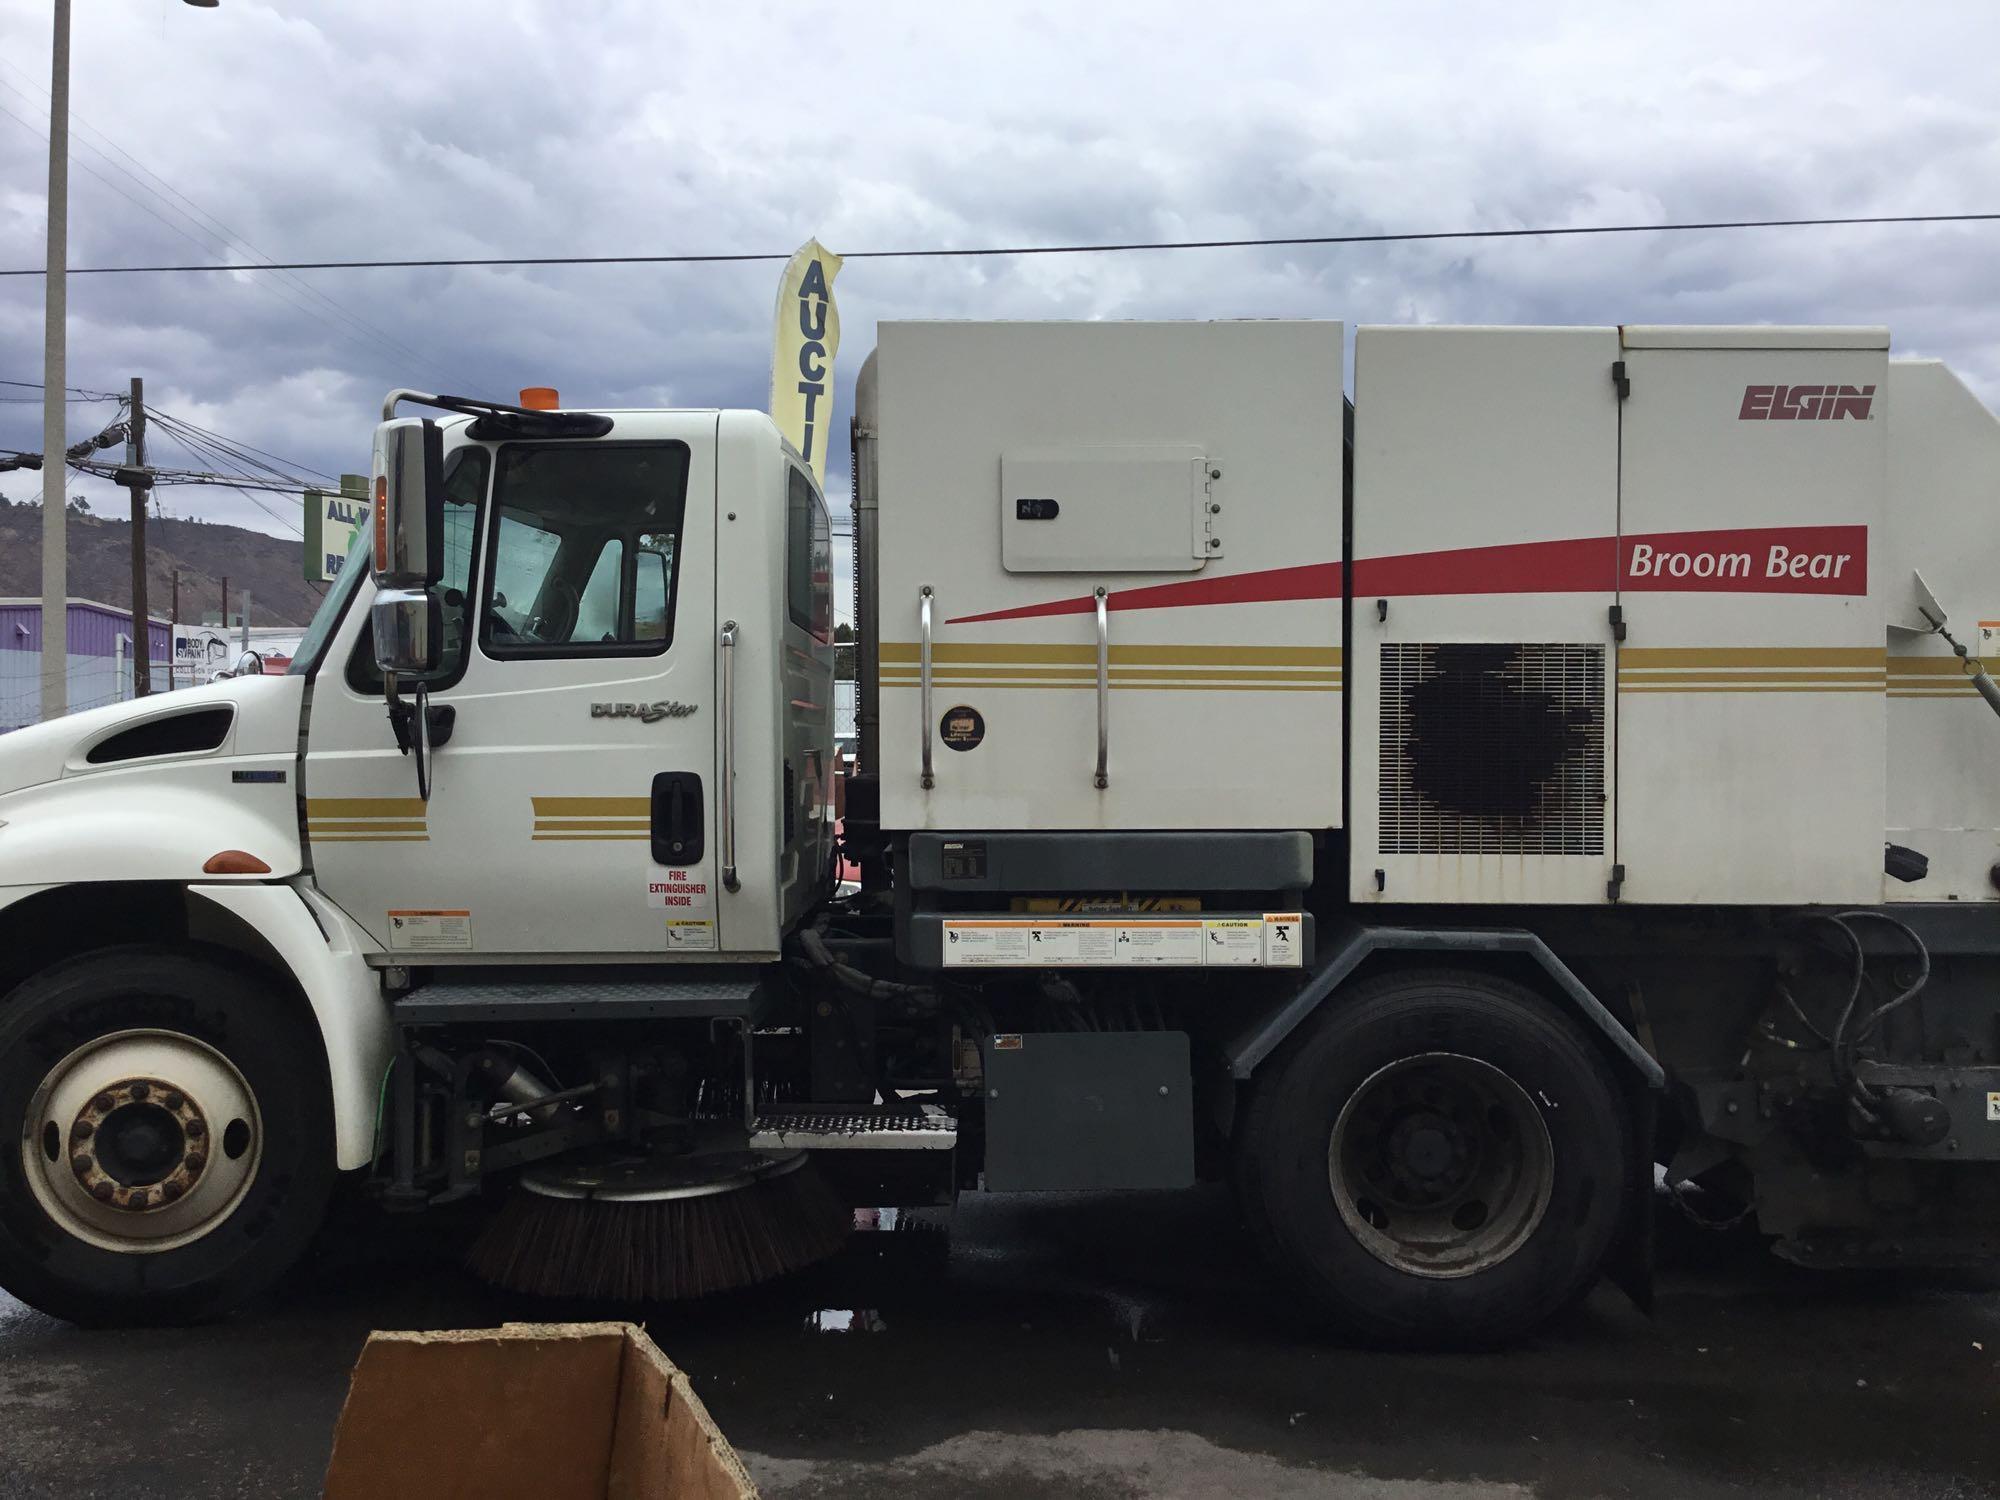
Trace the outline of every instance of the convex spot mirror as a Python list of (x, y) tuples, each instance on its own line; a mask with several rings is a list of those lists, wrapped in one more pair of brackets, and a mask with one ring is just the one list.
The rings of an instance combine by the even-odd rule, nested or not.
[(373, 463), (373, 575), (378, 588), (423, 590), (441, 580), (444, 570), (445, 493), (442, 431), (433, 420), (401, 417), (382, 423), (376, 428)]
[(370, 611), (377, 667), (383, 674), (420, 675), (434, 672), (439, 664), (444, 633), (442, 607), (437, 598), (421, 588), (379, 588)]

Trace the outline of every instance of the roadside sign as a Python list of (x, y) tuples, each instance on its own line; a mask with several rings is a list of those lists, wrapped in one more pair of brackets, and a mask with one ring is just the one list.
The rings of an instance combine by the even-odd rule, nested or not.
[(302, 552), (302, 576), (308, 582), (329, 582), (336, 578), (369, 509), (367, 476), (342, 474), (339, 493), (311, 489), (304, 492), (304, 542)]

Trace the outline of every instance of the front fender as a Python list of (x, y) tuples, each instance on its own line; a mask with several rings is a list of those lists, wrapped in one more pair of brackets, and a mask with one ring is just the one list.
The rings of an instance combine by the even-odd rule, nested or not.
[(53, 780), (0, 797), (0, 887), (111, 881), (197, 881), (205, 878), (204, 863), (223, 850), (242, 850), (270, 867), (263, 879), (295, 876), (303, 867), (293, 787), (289, 784), (296, 752), (139, 766)]
[(288, 885), (211, 883), (189, 886), (189, 899), (207, 901), (237, 917), (265, 940), (300, 987), (318, 1025), (327, 1059), (338, 1168), (345, 1170), (366, 1166), (373, 1157), (378, 1101), (395, 1042), (390, 1006), (364, 956), (365, 934), (315, 891)]

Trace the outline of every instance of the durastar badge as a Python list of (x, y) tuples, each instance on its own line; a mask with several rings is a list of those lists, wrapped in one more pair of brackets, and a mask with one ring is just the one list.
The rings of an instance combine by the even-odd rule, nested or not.
[(645, 723), (653, 723), (665, 718), (685, 718), (697, 712), (697, 705), (671, 700), (663, 700), (651, 703), (592, 703), (590, 713), (592, 718), (636, 718)]

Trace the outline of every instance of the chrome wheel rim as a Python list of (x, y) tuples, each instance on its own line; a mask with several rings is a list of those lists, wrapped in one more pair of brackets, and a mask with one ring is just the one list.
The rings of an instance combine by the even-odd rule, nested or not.
[(67, 1234), (99, 1248), (126, 1254), (158, 1253), (191, 1243), (216, 1229), (240, 1203), (257, 1175), (264, 1130), (254, 1094), (234, 1064), (207, 1043), (178, 1032), (132, 1029), (94, 1039), (69, 1054), (45, 1075), (25, 1116), (21, 1149), (25, 1175), (41, 1208)]
[(1335, 1121), (1328, 1147), (1329, 1183), (1342, 1221), (1360, 1244), (1379, 1261), (1407, 1274), (1442, 1279), (1472, 1275), (1498, 1265), (1519, 1250), (1546, 1216), (1554, 1182), (1554, 1154), (1546, 1124), (1534, 1100), (1504, 1071), (1479, 1059), (1441, 1051), (1404, 1058), (1375, 1071), (1351, 1094)]

